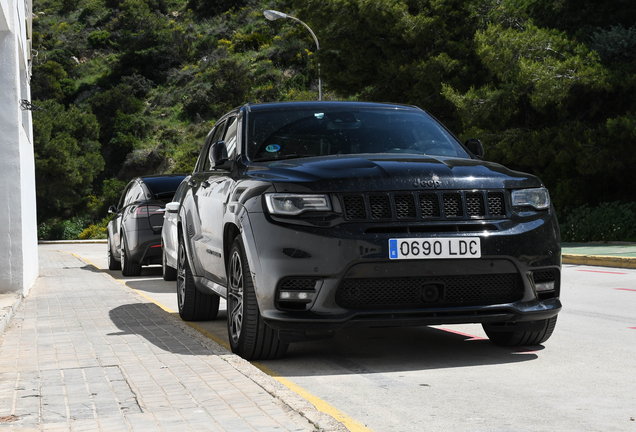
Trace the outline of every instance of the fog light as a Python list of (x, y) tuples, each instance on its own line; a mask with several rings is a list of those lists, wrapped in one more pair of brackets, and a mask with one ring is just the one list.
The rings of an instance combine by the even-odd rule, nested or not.
[(279, 300), (295, 301), (293, 300), (300, 301), (311, 301), (313, 298), (314, 292), (298, 291), (280, 291), (279, 296)]
[(535, 283), (536, 288), (538, 292), (551, 291), (555, 289), (555, 282), (553, 281), (549, 281), (547, 282), (543, 282)]

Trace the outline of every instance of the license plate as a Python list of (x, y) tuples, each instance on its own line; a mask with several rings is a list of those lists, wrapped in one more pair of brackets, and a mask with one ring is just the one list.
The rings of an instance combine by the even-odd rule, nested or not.
[(480, 237), (462, 237), (460, 238), (415, 238), (389, 239), (389, 259), (456, 259), (477, 258), (481, 257)]

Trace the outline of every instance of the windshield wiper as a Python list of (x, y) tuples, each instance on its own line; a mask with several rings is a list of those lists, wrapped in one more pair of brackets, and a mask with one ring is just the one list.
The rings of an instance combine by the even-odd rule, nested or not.
[(313, 154), (289, 154), (287, 155), (282, 156), (267, 158), (262, 158), (254, 159), (254, 162), (260, 162), (273, 161), (291, 159), (298, 158), (313, 157), (317, 155)]

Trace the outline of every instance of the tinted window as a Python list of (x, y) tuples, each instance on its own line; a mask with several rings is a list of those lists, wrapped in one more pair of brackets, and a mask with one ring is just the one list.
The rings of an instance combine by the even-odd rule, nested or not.
[(211, 167), (211, 163), (209, 155), (212, 145), (218, 141), (222, 140), (225, 131), (225, 127), (227, 123), (224, 121), (215, 127), (214, 131), (209, 141), (205, 145), (204, 151), (202, 153), (205, 157), (201, 165), (201, 171), (210, 171)]
[(321, 109), (302, 109), (298, 108), (281, 110), (257, 111), (250, 113), (248, 121), (248, 140), (247, 149), (248, 157), (253, 160), (271, 160), (296, 157), (367, 153), (401, 153), (470, 158), (466, 152), (452, 135), (434, 119), (422, 111), (393, 108), (354, 108), (347, 110), (332, 107)]
[(173, 198), (173, 201), (177, 202), (181, 202), (182, 199), (184, 195), (188, 185), (186, 181), (182, 181), (175, 194)]
[(226, 144), (227, 152), (229, 158), (232, 159), (235, 154), (237, 139), (237, 127), (238, 123), (237, 116), (228, 120), (228, 127), (225, 136), (224, 140)]
[(126, 200), (126, 198), (129, 194), (130, 189), (132, 188), (134, 183), (132, 182), (127, 185), (120, 198), (120, 200), (118, 204), (118, 209), (120, 209), (124, 207)]
[(183, 179), (186, 177), (184, 176), (172, 176), (168, 177), (158, 177), (144, 178), (143, 180), (149, 190), (153, 193), (156, 198), (161, 198), (172, 197)]
[(132, 203), (137, 202), (143, 200), (143, 191), (140, 185), (135, 182), (131, 186), (126, 195), (124, 206), (128, 206)]

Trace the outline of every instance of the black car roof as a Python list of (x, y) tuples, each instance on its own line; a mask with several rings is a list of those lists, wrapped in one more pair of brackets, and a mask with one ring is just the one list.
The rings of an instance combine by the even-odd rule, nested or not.
[(165, 174), (163, 175), (151, 175), (138, 177), (139, 180), (146, 184), (146, 185), (151, 192), (156, 195), (168, 192), (175, 192), (181, 182), (186, 176), (186, 174)]
[(332, 108), (338, 106), (353, 108), (374, 108), (397, 109), (404, 109), (421, 111), (421, 109), (415, 106), (389, 103), (363, 102), (341, 101), (305, 101), (301, 102), (282, 102), (258, 103), (247, 103), (244, 107), (251, 111), (279, 109), (310, 108)]

